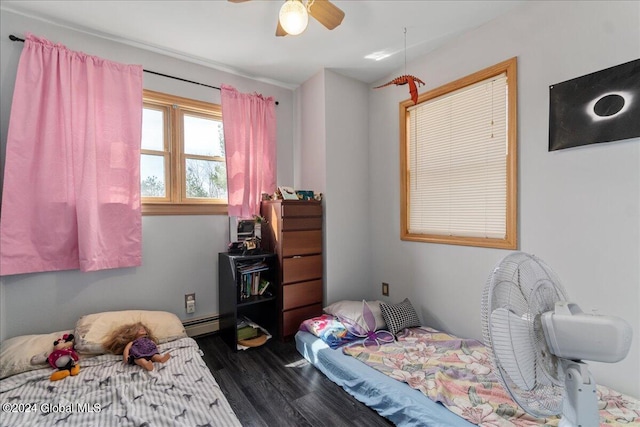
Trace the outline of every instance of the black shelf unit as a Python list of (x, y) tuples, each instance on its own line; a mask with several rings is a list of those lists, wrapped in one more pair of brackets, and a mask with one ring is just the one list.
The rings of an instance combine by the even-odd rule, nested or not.
[[(236, 255), (223, 252), (218, 255), (219, 285), (218, 289), (219, 299), (220, 323), (219, 333), (222, 339), (235, 351), (237, 350), (237, 323), (239, 318), (246, 317), (264, 328), (276, 339), (278, 331), (278, 291), (279, 282), (278, 278), (277, 259), (276, 255), (272, 253), (260, 253), (248, 255)], [(243, 282), (243, 266), (255, 264), (261, 262), (265, 264), (263, 268), (259, 269), (261, 279), (268, 280), (270, 284), (264, 295), (254, 295), (246, 297), (242, 296)]]

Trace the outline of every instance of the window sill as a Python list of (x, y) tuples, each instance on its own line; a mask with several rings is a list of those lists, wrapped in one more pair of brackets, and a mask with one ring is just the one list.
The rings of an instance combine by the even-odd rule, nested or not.
[(168, 215), (226, 215), (228, 211), (227, 204), (156, 204), (142, 204), (142, 215), (145, 216)]
[(513, 237), (516, 233), (511, 233), (507, 238), (503, 239), (488, 238), (468, 237), (459, 237), (442, 235), (416, 234), (404, 233), (400, 235), (402, 241), (410, 241), (428, 243), (432, 243), (456, 245), (502, 249), (517, 249), (517, 240)]

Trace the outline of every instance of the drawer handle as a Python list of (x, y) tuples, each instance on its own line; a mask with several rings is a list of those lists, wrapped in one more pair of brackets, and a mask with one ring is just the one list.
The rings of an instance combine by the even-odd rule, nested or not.
[(298, 255), (291, 257), (295, 259), (298, 258), (302, 258), (302, 256)]

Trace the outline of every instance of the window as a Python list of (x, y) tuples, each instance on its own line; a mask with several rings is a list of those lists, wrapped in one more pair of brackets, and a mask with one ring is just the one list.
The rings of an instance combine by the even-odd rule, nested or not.
[(145, 90), (144, 95), (141, 158), (141, 184), (142, 212), (147, 215), (178, 214), (226, 214), (227, 206), (227, 196), (226, 173), (221, 107), (218, 105)]
[(400, 103), (401, 136), (401, 240), (513, 249), (517, 248), (516, 201), (517, 170), (516, 93), (516, 57), (421, 95), (416, 105), (410, 100)]

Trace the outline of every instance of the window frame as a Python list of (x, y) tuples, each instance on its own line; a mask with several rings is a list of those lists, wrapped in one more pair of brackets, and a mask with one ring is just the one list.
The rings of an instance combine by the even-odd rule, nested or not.
[[(222, 110), (220, 105), (215, 104), (144, 89), (143, 94), (143, 108), (150, 108), (165, 111), (164, 132), (164, 153), (152, 150), (141, 149), (141, 154), (163, 155), (165, 159), (165, 183), (167, 191), (167, 197), (162, 198), (154, 197), (141, 197), (142, 215), (226, 215), (228, 211), (228, 204), (226, 200), (218, 199), (211, 200), (186, 197), (186, 188), (184, 184), (186, 178), (185, 171), (187, 158), (210, 160), (209, 156), (190, 155), (184, 153), (184, 115), (209, 118), (222, 121)], [(224, 159), (216, 156), (218, 161)]]
[(409, 228), (410, 178), (409, 171), (409, 130), (410, 120), (409, 109), (415, 105), (410, 98), (399, 104), (400, 156), (400, 239), (406, 241), (447, 244), (504, 249), (517, 249), (517, 175), (517, 58), (513, 57), (507, 60), (469, 75), (419, 95), (416, 105), (448, 94), (463, 88), (505, 73), (507, 77), (507, 127), (506, 184), (506, 210), (505, 214), (506, 228), (504, 238), (492, 238), (410, 233)]

